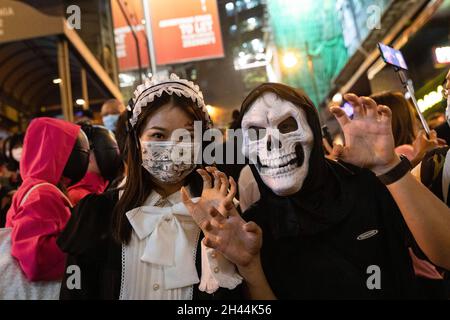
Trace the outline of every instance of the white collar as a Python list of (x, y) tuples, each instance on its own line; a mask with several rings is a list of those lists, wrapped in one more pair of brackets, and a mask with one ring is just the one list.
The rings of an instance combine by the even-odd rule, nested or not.
[(164, 198), (164, 197), (154, 190), (153, 190), (148, 197), (144, 203), (143, 206), (156, 206), (159, 201), (164, 200), (168, 202), (169, 204), (174, 205), (178, 203), (182, 202), (181, 193), (182, 192), (178, 191)]
[(154, 205), (163, 198), (159, 194), (153, 191), (143, 205), (127, 212), (126, 215), (136, 234), (140, 240), (146, 239), (147, 243), (140, 261), (161, 265), (164, 271), (166, 289), (180, 288), (198, 283), (199, 279), (192, 253), (194, 248), (190, 245), (183, 228), (178, 219), (179, 216), (190, 217), (188, 210), (181, 201), (181, 194), (179, 191), (165, 198), (171, 206), (160, 207)]

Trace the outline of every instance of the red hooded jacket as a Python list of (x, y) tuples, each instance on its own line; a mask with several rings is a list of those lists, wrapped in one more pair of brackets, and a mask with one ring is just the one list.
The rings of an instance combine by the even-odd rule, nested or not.
[[(65, 265), (65, 256), (55, 242), (70, 217), (70, 201), (55, 187), (61, 179), (63, 171), (77, 139), (80, 127), (68, 122), (51, 118), (37, 118), (30, 123), (25, 136), (22, 156), (20, 164), (20, 172), (23, 182), (13, 198), (13, 202), (7, 214), (6, 227), (12, 228), (11, 239), (11, 253), (18, 261), (25, 275), (30, 281), (49, 280), (56, 280), (62, 277)], [(30, 189), (40, 183), (48, 183), (35, 189), (24, 199)]]

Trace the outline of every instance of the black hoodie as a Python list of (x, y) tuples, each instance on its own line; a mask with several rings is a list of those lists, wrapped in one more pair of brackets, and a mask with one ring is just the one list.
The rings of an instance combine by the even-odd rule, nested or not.
[(271, 92), (303, 109), (314, 135), (314, 144), (309, 163), (309, 171), (302, 189), (296, 194), (285, 197), (277, 196), (262, 181), (255, 167), (251, 166), (260, 190), (261, 198), (242, 215), (246, 220), (255, 222), (263, 229), (263, 245), (261, 253), (262, 264), (269, 283), (276, 296), (281, 299), (396, 299), (417, 297), (416, 282), (408, 248), (412, 239), (398, 208), (386, 187), (382, 185), (371, 171), (344, 164), (325, 160), (321, 143), (322, 138), (318, 116), (314, 106), (307, 96), (296, 90), (280, 84), (268, 83), (256, 88), (244, 102), (241, 112), (241, 120), (253, 102), (266, 92)]

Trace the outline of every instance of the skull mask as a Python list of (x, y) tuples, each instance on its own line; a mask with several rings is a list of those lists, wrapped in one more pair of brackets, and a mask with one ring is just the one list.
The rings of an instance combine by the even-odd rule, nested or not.
[(287, 196), (298, 192), (302, 187), (309, 170), (309, 161), (314, 141), (313, 133), (308, 123), (305, 111), (288, 101), (279, 98), (276, 94), (267, 92), (256, 100), (242, 118), (242, 127), (244, 136), (243, 153), (255, 166), (263, 182), (276, 194), (280, 196)]

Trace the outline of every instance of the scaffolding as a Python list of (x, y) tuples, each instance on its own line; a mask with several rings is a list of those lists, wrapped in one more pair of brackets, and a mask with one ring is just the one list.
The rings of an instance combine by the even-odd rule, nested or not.
[(292, 86), (303, 89), (311, 98), (316, 105), (320, 104), (327, 96), (333, 86), (333, 82), (346, 64), (351, 56), (370, 33), (372, 28), (376, 28), (382, 14), (392, 0), (272, 0), (267, 2), (271, 26), (278, 52), (282, 60), (286, 55), (295, 56), (298, 62), (295, 66), (281, 67), (282, 81)]

